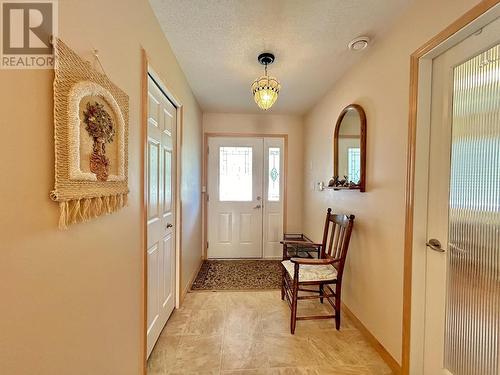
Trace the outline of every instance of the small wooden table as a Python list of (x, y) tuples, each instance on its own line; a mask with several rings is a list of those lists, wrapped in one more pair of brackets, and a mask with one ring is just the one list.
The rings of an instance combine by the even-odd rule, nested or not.
[(287, 258), (291, 258), (295, 257), (302, 258), (319, 258), (319, 247), (313, 243), (313, 241), (303, 234), (285, 234), (283, 240), (286, 241), (293, 241), (296, 243), (285, 245), (287, 253)]

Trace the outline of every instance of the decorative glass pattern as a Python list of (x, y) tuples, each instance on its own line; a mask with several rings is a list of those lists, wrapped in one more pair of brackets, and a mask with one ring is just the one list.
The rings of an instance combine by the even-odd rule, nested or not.
[(269, 171), (268, 184), (268, 201), (280, 201), (280, 148), (270, 147), (268, 151), (269, 166), (268, 171)]
[(357, 183), (360, 181), (360, 148), (348, 148), (348, 180)]
[(454, 68), (452, 142), (449, 219), (448, 268), (445, 339), (445, 368), (455, 375), (500, 375), (499, 351), (500, 347), (500, 61), (500, 44)]
[(219, 154), (219, 201), (252, 201), (252, 147), (220, 147)]

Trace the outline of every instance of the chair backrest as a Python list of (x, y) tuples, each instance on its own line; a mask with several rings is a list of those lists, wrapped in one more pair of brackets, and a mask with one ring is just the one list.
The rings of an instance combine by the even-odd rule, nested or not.
[(346, 258), (353, 226), (355, 217), (354, 215), (347, 215), (331, 214), (331, 208), (328, 208), (325, 223), (321, 254), (321, 258), (330, 258), (337, 259), (340, 261), (333, 265), (338, 269), (339, 276), (342, 274)]

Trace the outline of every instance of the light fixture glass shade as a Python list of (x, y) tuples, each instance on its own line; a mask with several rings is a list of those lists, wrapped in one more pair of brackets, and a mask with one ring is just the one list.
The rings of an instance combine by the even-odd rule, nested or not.
[(276, 101), (278, 97), (279, 93), (281, 87), (279, 81), (274, 77), (264, 75), (254, 81), (252, 85), (252, 93), (254, 97), (255, 102), (261, 109), (266, 110), (272, 107), (272, 106)]

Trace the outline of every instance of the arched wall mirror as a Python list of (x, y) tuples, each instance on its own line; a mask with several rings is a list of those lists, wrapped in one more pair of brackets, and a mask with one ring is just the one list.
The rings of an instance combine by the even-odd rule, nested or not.
[(334, 165), (333, 178), (329, 183), (329, 187), (338, 190), (354, 190), (365, 191), (366, 171), (366, 116), (362, 106), (355, 104), (350, 104), (342, 110), (337, 120), (334, 132), (333, 152), (334, 154)]

